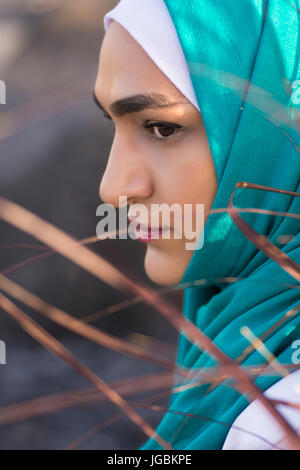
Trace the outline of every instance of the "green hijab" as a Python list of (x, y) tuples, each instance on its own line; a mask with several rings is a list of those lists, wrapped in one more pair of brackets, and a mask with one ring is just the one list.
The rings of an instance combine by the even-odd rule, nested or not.
[[(226, 207), (237, 182), (244, 181), (300, 193), (300, 139), (299, 135), (300, 99), (296, 81), (300, 79), (300, 1), (295, 0), (165, 0), (184, 52), (207, 133), (219, 184), (213, 209)], [(300, 299), (300, 283), (261, 251), (241, 233), (227, 213), (210, 214), (205, 226), (204, 248), (195, 251), (181, 284), (195, 283), (185, 289), (183, 314), (190, 320), (233, 360), (238, 358), (250, 344), (241, 333), (241, 328), (247, 326), (259, 338), (290, 310), (298, 304)], [(207, 383), (172, 394), (168, 410), (157, 429), (158, 433), (176, 449), (221, 449), (230, 427), (237, 417), (249, 403), (246, 397), (235, 390), (232, 381), (228, 380), (214, 388)], [(265, 236), (293, 260), (300, 265), (300, 219), (267, 214), (241, 213), (242, 218), (260, 234)], [(238, 189), (234, 198), (234, 205), (241, 208), (258, 208), (300, 214), (300, 197), (252, 189)], [(298, 313), (287, 319), (264, 339), (265, 345), (281, 363), (291, 363), (293, 341), (300, 338)], [(177, 359), (178, 364), (190, 369), (211, 367), (217, 364), (211, 356), (189, 341), (182, 330), (180, 335)], [(277, 375), (257, 377), (256, 383), (263, 391), (282, 378)], [(256, 351), (251, 351), (242, 361), (243, 366), (264, 363), (265, 359)], [(161, 449), (156, 440), (149, 439), (141, 449)], [(240, 278), (237, 282), (221, 282), (226, 277)], [(282, 244), (282, 236), (292, 236), (288, 243)], [(205, 278), (207, 283), (203, 285), (194, 282)], [(178, 373), (175, 385), (183, 382)]]

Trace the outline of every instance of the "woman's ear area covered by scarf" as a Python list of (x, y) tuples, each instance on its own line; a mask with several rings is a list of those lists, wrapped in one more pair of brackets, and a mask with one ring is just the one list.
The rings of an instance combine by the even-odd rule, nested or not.
[[(297, 192), (299, 181), (299, 131), (289, 112), (292, 93), (296, 96), (297, 88), (292, 89), (299, 74), (299, 48), (297, 42), (299, 24), (298, 1), (287, 3), (283, 0), (212, 1), (208, 0), (200, 5), (195, 1), (189, 2), (189, 7), (182, 1), (164, 0), (176, 28), (185, 56), (201, 111), (217, 173), (219, 187), (213, 209), (226, 208), (237, 183), (243, 181)], [(209, 278), (238, 276), (254, 257), (257, 250), (236, 227), (227, 213), (210, 215), (205, 228), (205, 249), (196, 253), (195, 262), (190, 265), (183, 281), (195, 280), (203, 270)], [(238, 207), (262, 208), (289, 211), (290, 197), (258, 190), (238, 189), (233, 200)], [(259, 216), (248, 213), (242, 216), (260, 235), (274, 235), (273, 239), (276, 244), (276, 225), (280, 221), (272, 216)], [(210, 262), (213, 252), (222, 254), (219, 274), (214, 270), (214, 264)], [(292, 47), (287, 39), (283, 21), (277, 22), (279, 17), (289, 22), (290, 28), (288, 36), (293, 38)], [(297, 223), (293, 221), (292, 226), (295, 233)], [(247, 17), (247, 22), (240, 20)]]

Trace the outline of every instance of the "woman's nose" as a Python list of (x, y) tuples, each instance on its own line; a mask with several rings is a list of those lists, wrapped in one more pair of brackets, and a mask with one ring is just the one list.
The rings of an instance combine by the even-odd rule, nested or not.
[(137, 151), (131, 147), (123, 145), (115, 138), (111, 150), (106, 168), (100, 184), (99, 193), (101, 200), (105, 203), (111, 204), (115, 207), (119, 207), (119, 196), (125, 196), (133, 202), (139, 202), (150, 197), (152, 193), (152, 185), (150, 172), (145, 163)]

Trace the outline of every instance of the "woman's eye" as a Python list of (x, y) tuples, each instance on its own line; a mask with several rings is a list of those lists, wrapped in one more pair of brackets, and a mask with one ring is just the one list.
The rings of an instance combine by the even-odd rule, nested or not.
[(168, 138), (173, 136), (178, 130), (182, 128), (182, 126), (176, 124), (166, 123), (147, 123), (144, 127), (148, 130), (149, 130), (152, 135), (159, 139), (164, 140), (168, 139)]
[(155, 126), (154, 128), (153, 126), (154, 135), (159, 138), (165, 138), (169, 137), (175, 133), (176, 129), (172, 128), (173, 127), (161, 126)]

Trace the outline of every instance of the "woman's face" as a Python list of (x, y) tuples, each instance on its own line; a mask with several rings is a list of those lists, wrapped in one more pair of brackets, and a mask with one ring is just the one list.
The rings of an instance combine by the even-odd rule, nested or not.
[[(179, 204), (183, 209), (185, 204), (193, 204), (193, 228), (196, 220), (196, 204), (204, 204), (204, 224), (212, 205), (217, 189), (216, 173), (203, 122), (200, 113), (180, 92), (158, 68), (141, 47), (124, 28), (114, 21), (110, 25), (107, 31), (101, 48), (99, 69), (95, 87), (95, 95), (105, 112), (106, 116), (111, 118), (115, 126), (115, 135), (105, 172), (100, 185), (100, 196), (103, 202), (119, 207), (119, 196), (127, 196), (130, 216), (132, 204), (144, 204), (148, 210), (149, 218), (144, 221), (150, 229), (152, 204)], [(160, 239), (146, 240), (145, 269), (150, 279), (161, 285), (172, 285), (180, 282), (193, 254), (186, 246), (190, 239), (185, 238), (184, 231), (181, 239), (174, 239), (174, 218), (170, 217), (170, 239), (163, 239), (160, 232)], [(161, 219), (158, 227), (162, 229)]]

